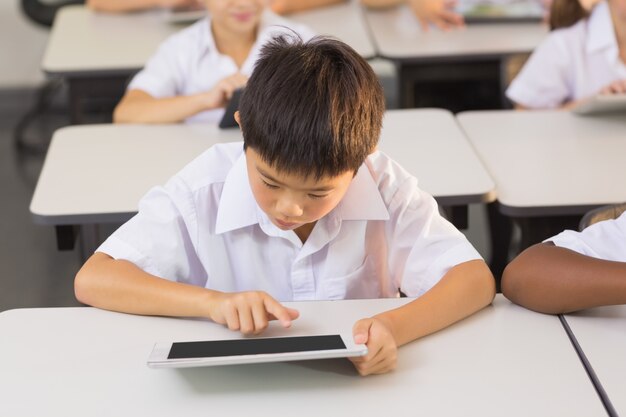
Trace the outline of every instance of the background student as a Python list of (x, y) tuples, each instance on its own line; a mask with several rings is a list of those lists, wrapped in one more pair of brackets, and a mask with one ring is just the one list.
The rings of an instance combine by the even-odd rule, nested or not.
[(426, 32), (429, 28), (429, 24), (433, 24), (443, 30), (448, 30), (456, 27), (460, 27), (464, 26), (464, 20), (462, 16), (454, 11), (457, 1), (455, 0), (361, 0), (362, 4), (372, 8), (386, 8), (403, 4), (407, 4), (414, 13), (422, 27)]
[(238, 117), (245, 143), (220, 144), (213, 147), (193, 161), (163, 187), (155, 188), (140, 201), (138, 214), (113, 234), (84, 265), (74, 281), (78, 300), (97, 307), (137, 314), (205, 317), (246, 334), (262, 332), (273, 318), (288, 328), (299, 312), (284, 307), (279, 301), (396, 297), (402, 292), (417, 299), (400, 308), (358, 321), (353, 330), (356, 343), (367, 343), (370, 354), (353, 362), (362, 375), (391, 371), (397, 365), (397, 347), (447, 326), (490, 304), (495, 292), (494, 280), (484, 261), (463, 235), (439, 214), (435, 199), (417, 188), (417, 180), (377, 149), (384, 111), (384, 96), (379, 81), (368, 63), (345, 43), (321, 38), (305, 43), (281, 37), (265, 46), (241, 99)]
[(543, 109), (572, 107), (598, 94), (626, 94), (626, 0), (611, 0), (599, 2), (589, 14), (577, 0), (555, 0), (552, 5), (550, 20), (554, 30), (534, 52), (506, 92), (508, 98), (519, 108)]
[[(153, 8), (178, 8), (193, 7), (202, 5), (202, 0), (86, 0), (87, 6), (94, 10), (104, 12), (114, 13), (134, 11)], [(340, 3), (347, 0), (266, 0), (273, 11), (280, 14), (287, 14), (330, 5)]]
[(506, 267), (502, 280), (502, 290), (504, 295), (512, 301), (533, 310), (545, 313), (558, 314), (604, 305), (626, 304), (626, 212), (617, 219), (600, 222), (590, 226), (581, 232), (565, 231), (543, 243), (534, 245), (523, 252)]
[(114, 111), (114, 123), (169, 123), (185, 121), (218, 123), (224, 112), (224, 107), (236, 89), (244, 86), (257, 58), (261, 46), (273, 36), (280, 33), (287, 33), (292, 30), (305, 39), (311, 38), (313, 34), (308, 28), (281, 18), (265, 9), (266, 0), (204, 0), (210, 16), (169, 37), (159, 48), (143, 69), (131, 81), (124, 96)]

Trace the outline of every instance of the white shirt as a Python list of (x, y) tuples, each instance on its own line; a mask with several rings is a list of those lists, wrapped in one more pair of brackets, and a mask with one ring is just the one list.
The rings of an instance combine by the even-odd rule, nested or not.
[[(189, 27), (171, 36), (163, 42), (141, 71), (130, 82), (128, 90), (135, 89), (142, 90), (156, 98), (162, 98), (195, 94), (211, 90), (219, 81), (238, 72), (250, 76), (263, 45), (280, 33), (293, 34), (287, 27), (294, 31), (305, 41), (313, 37), (314, 33), (306, 27), (292, 22), (267, 11), (262, 16), (256, 41), (241, 68), (238, 68), (235, 62), (230, 56), (221, 54), (217, 49), (212, 33), (210, 18), (202, 19)], [(216, 109), (199, 113), (186, 119), (186, 122), (202, 122), (219, 123), (225, 109)]]
[(164, 278), (226, 292), (264, 290), (280, 301), (394, 297), (400, 289), (409, 296), (420, 296), (436, 284), (448, 270), (460, 263), (481, 257), (460, 232), (440, 215), (434, 198), (417, 188), (417, 180), (379, 151), (369, 156), (352, 181), (344, 198), (330, 213), (318, 221), (304, 245), (293, 231), (284, 231), (274, 226), (257, 204), (250, 188), (242, 142), (215, 145), (189, 164), (163, 187), (154, 188), (140, 201), (138, 214), (109, 237), (98, 250), (118, 259), (126, 259), (151, 274)]
[(582, 254), (596, 258), (613, 261), (626, 262), (626, 211), (618, 219), (599, 222), (592, 225), (579, 232), (568, 230), (563, 232), (548, 240), (553, 242), (557, 246), (566, 248)]
[(626, 65), (619, 59), (619, 50), (609, 8), (606, 2), (601, 2), (593, 10), (589, 18), (580, 21), (571, 27), (553, 31), (547, 38), (534, 52), (506, 92), (507, 97), (516, 103), (534, 109), (559, 107), (568, 101), (581, 99), (593, 96), (603, 88), (615, 81), (626, 79)]

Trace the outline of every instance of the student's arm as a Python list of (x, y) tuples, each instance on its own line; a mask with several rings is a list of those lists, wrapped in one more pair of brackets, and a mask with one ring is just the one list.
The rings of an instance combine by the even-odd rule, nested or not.
[(427, 31), (430, 23), (436, 25), (439, 29), (446, 30), (456, 27), (462, 27), (464, 24), (464, 18), (453, 10), (457, 0), (361, 0), (362, 4), (371, 8), (386, 8), (403, 4), (408, 4), (421, 24), (423, 31)]
[(502, 283), (503, 294), (513, 302), (535, 311), (551, 314), (559, 314), (604, 305), (626, 304), (626, 263), (593, 258), (565, 248), (559, 247), (551, 243), (541, 243), (533, 246), (524, 251), (508, 265), (503, 274)]
[(178, 7), (189, 6), (197, 4), (199, 0), (87, 0), (86, 5), (93, 10), (112, 13), (125, 12), (134, 11), (159, 7)]
[(270, 4), (271, 4), (271, 8), (275, 13), (282, 14), (288, 14), (297, 12), (331, 5), (345, 2), (348, 0), (300, 0), (296, 1), (292, 0), (272, 0)]
[(269, 320), (278, 319), (284, 327), (289, 327), (292, 321), (298, 317), (298, 312), (283, 306), (266, 293), (258, 292), (223, 293), (200, 287), (170, 281), (148, 274), (130, 262), (122, 260), (116, 260), (103, 253), (97, 252), (86, 262), (76, 276), (74, 285), (76, 298), (83, 303), (104, 309), (134, 314), (188, 317), (204, 317), (228, 326), (232, 330), (238, 330), (245, 334), (258, 334), (266, 328)]
[(382, 313), (371, 318), (361, 320), (355, 324), (353, 331), (356, 343), (367, 343), (369, 351), (368, 355), (362, 358), (354, 358), (352, 361), (361, 375), (375, 374), (387, 372), (395, 368), (397, 347), (440, 330), (470, 315), (491, 303), (495, 295), (495, 282), (490, 270), (482, 260), (472, 260), (458, 265), (449, 270), (439, 282), (425, 294), (414, 301), (402, 307)]
[(134, 89), (127, 92), (114, 110), (113, 119), (114, 123), (174, 123), (183, 121), (187, 118), (203, 111), (224, 107), (236, 89), (245, 85), (247, 78), (242, 74), (236, 74), (221, 81), (210, 91), (193, 95), (162, 98), (156, 98), (142, 90)]

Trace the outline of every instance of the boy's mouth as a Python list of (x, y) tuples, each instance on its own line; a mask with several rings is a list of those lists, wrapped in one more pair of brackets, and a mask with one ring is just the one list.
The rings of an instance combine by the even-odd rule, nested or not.
[(285, 222), (278, 219), (275, 219), (276, 223), (280, 228), (285, 229), (289, 229), (293, 228), (299, 224), (300, 223)]

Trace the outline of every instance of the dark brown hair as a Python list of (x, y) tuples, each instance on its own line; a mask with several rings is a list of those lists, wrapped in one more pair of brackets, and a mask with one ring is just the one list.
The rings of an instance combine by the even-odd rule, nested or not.
[(550, 11), (549, 24), (551, 30), (568, 27), (576, 23), (580, 20), (588, 16), (588, 12), (583, 8), (578, 0), (553, 0)]
[(377, 147), (385, 106), (382, 88), (370, 65), (349, 46), (337, 40), (324, 37), (316, 37), (306, 43), (294, 35), (281, 35), (264, 46), (239, 104), (240, 120), (245, 146), (254, 149), (264, 161), (280, 171), (319, 178), (339, 175), (349, 170), (356, 172), (365, 159)]

